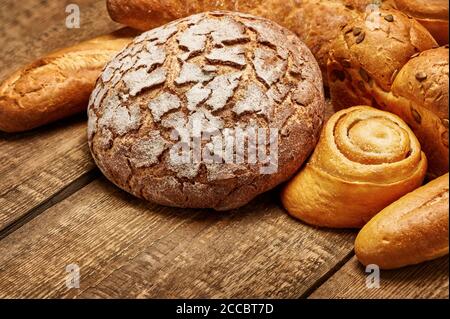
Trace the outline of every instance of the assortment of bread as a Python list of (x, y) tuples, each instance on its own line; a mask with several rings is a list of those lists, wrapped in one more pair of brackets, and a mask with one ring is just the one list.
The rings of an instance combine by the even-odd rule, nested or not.
[(341, 28), (352, 21), (358, 18), (370, 8), (378, 6), (384, 8), (390, 8), (394, 5), (389, 1), (357, 0), (241, 0), (202, 1), (194, 0), (187, 3), (178, 0), (172, 1), (137, 0), (107, 0), (107, 8), (112, 19), (118, 22), (140, 30), (148, 30), (173, 20), (201, 12), (215, 10), (227, 10), (243, 12), (267, 18), (293, 31), (310, 49), (316, 58), (323, 72), (323, 79), (326, 85), (327, 80), (326, 71), (326, 66), (331, 45), (333, 41), (338, 35)]
[[(207, 1), (107, 0), (107, 8), (113, 20), (146, 33), (125, 29), (52, 53), (17, 71), (0, 84), (0, 130), (8, 132), (26, 131), (88, 109), (88, 140), (93, 157), (100, 169), (112, 182), (134, 195), (160, 204), (181, 207), (205, 207), (223, 210), (239, 207), (298, 173), (281, 191), (282, 203), (291, 215), (309, 224), (328, 227), (362, 228), (355, 242), (355, 253), (363, 264), (376, 264), (383, 268), (396, 268), (432, 259), (448, 253), (448, 5), (448, 1), (398, 0), (235, 0)], [(227, 162), (210, 143), (199, 143), (208, 156), (220, 160), (208, 163), (204, 158), (192, 163), (173, 163), (169, 158), (174, 145), (190, 143), (196, 124), (226, 141), (230, 130), (255, 129), (276, 129), (278, 153), (275, 174), (261, 174), (262, 162)], [(231, 149), (231, 157), (235, 158), (256, 147), (248, 141), (244, 150)], [(331, 116), (325, 113), (325, 104), (339, 111)], [(264, 150), (265, 164), (275, 164)], [(432, 181), (420, 188), (426, 173)], [(331, 98), (325, 103), (324, 88)], [(173, 130), (188, 133), (173, 136)]]
[(201, 12), (215, 10), (225, 10), (242, 12), (264, 17), (276, 22), (294, 32), (310, 49), (316, 58), (323, 72), (323, 78), (326, 82), (326, 64), (330, 43), (337, 35), (341, 27), (358, 16), (359, 12), (363, 11), (366, 5), (370, 3), (370, 0), (342, 0), (337, 1), (323, 0), (238, 0), (207, 1), (195, 0), (187, 2), (181, 1), (120, 0), (107, 0), (107, 7), (112, 19), (118, 22), (140, 30), (148, 30), (173, 20)]
[(448, 48), (436, 48), (436, 43), (426, 29), (413, 19), (398, 11), (381, 10), (368, 14), (364, 20), (355, 20), (344, 27), (337, 39), (333, 43), (328, 63), (329, 86), (333, 104), (339, 109), (354, 105), (370, 105), (397, 114), (410, 125), (420, 141), (429, 160), (430, 176), (436, 177), (448, 172), (449, 157), (448, 144)]
[(377, 98), (377, 92), (389, 92), (397, 74), (401, 69), (416, 53), (431, 49), (438, 45), (425, 28), (413, 19), (398, 11), (390, 10), (380, 10), (366, 13), (363, 18), (353, 20), (343, 27), (332, 44), (327, 65), (330, 93), (334, 104), (339, 110), (353, 105), (367, 105), (378, 107), (382, 103)]

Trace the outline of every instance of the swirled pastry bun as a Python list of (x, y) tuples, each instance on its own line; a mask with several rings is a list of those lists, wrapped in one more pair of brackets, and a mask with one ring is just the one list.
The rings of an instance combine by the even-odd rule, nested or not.
[(340, 228), (360, 228), (382, 209), (402, 196), (420, 186), (426, 173), (427, 161), (417, 139), (406, 123), (396, 115), (365, 106), (357, 106), (337, 112), (332, 116), (323, 129), (317, 146), (309, 161), (301, 172), (289, 182), (282, 192), (282, 201), (284, 206), (291, 215), (313, 225)]

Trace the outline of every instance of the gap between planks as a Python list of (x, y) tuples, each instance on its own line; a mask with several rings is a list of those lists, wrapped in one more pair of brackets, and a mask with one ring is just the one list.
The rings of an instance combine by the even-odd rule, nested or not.
[(66, 186), (45, 200), (25, 213), (20, 217), (4, 227), (0, 231), (0, 241), (6, 237), (10, 234), (35, 218), (48, 209), (60, 202), (64, 200), (79, 190), (87, 185), (100, 176), (100, 171), (96, 168), (91, 170), (84, 173), (80, 176), (71, 182)]
[(337, 273), (344, 266), (351, 260), (353, 256), (355, 256), (353, 248), (351, 251), (340, 260), (322, 276), (315, 281), (305, 292), (300, 295), (299, 299), (307, 299), (318, 289), (326, 282)]
[[(205, 209), (200, 212), (194, 210), (172, 209), (147, 203), (121, 191), (103, 178), (99, 178), (22, 227), (0, 242), (0, 254), (4, 267), (0, 274), (0, 295), (12, 297), (93, 298), (104, 297), (108, 298), (199, 297), (271, 297), (297, 298), (326, 274), (352, 250), (353, 235), (346, 232), (321, 230), (304, 225), (288, 216), (275, 201), (276, 191), (265, 195), (240, 210), (230, 214), (213, 214)], [(61, 281), (65, 277), (64, 266), (75, 261), (83, 270), (83, 292), (68, 290)]]

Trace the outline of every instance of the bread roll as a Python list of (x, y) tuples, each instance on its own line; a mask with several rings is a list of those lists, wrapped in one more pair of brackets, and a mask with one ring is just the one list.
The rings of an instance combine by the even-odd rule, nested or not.
[[(106, 177), (125, 190), (137, 196), (159, 204), (180, 207), (213, 208), (217, 210), (226, 210), (242, 206), (259, 194), (286, 180), (301, 166), (317, 142), (324, 116), (324, 98), (320, 70), (311, 52), (293, 33), (268, 20), (238, 13), (214, 12), (195, 15), (144, 33), (107, 65), (92, 94), (89, 106), (88, 137), (94, 159)], [(177, 156), (181, 147), (185, 149), (186, 161), (177, 160)], [(258, 128), (258, 153), (256, 158), (256, 142), (252, 137)], [(242, 147), (235, 145), (242, 136), (247, 137)], [(200, 133), (213, 135), (202, 139)]]
[(397, 74), (401, 69), (416, 53), (425, 51), (438, 45), (425, 28), (413, 19), (398, 11), (390, 10), (381, 10), (366, 14), (364, 19), (356, 19), (344, 27), (334, 41), (331, 48), (327, 65), (330, 92), (334, 105), (340, 109), (356, 105), (367, 105), (378, 107), (383, 102), (376, 100), (374, 92), (379, 91), (389, 92)]
[(391, 269), (419, 263), (446, 255), (449, 251), (449, 175), (448, 173), (404, 196), (384, 209), (366, 224), (357, 236), (355, 243), (355, 253), (360, 262), (365, 265), (376, 264), (382, 269)]
[(398, 73), (391, 87), (391, 92), (376, 91), (376, 99), (383, 102), (382, 108), (398, 115), (410, 126), (420, 142), (429, 162), (429, 174), (432, 179), (449, 171), (449, 155), (448, 142), (449, 110), (448, 106), (449, 100), (448, 90), (449, 84), (449, 49), (442, 47), (425, 51), (408, 61)]
[(138, 33), (130, 29), (122, 29), (111, 34), (95, 38), (50, 54), (15, 72), (0, 84), (0, 130), (8, 132), (18, 132), (28, 130), (54, 121), (85, 110), (90, 94), (101, 71), (105, 64), (131, 41), (132, 37)]
[(396, 115), (366, 106), (358, 106), (336, 112), (326, 123), (317, 146), (306, 165), (284, 188), (281, 195), (283, 205), (291, 215), (313, 225), (340, 228), (360, 228), (377, 213), (392, 202), (421, 185), (426, 171), (427, 161), (418, 141), (407, 125)]
[(448, 0), (393, 0), (396, 8), (413, 17), (423, 25), (433, 36), (439, 44), (443, 45), (448, 44), (449, 24), (449, 4)]
[(429, 159), (430, 177), (440, 176), (448, 170), (448, 49), (431, 49), (437, 45), (427, 30), (414, 20), (397, 11), (381, 10), (379, 14), (375, 13), (368, 16), (365, 22), (355, 21), (344, 28), (332, 46), (328, 63), (328, 71), (330, 92), (334, 106), (341, 109), (352, 105), (367, 104), (397, 114), (412, 127)]
[(143, 30), (148, 30), (173, 20), (197, 13), (214, 10), (227, 10), (248, 13), (267, 18), (293, 31), (310, 49), (318, 61), (324, 76), (324, 81), (327, 81), (326, 72), (326, 64), (331, 43), (343, 26), (359, 16), (359, 12), (365, 12), (367, 5), (372, 4), (374, 0), (253, 0), (205, 1), (195, 0), (191, 1), (171, 0), (164, 1), (148, 0), (107, 0), (108, 11), (112, 19), (129, 26)]

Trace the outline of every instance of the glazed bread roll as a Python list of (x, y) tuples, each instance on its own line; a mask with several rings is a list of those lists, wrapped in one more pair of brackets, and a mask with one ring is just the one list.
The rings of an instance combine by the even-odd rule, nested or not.
[(367, 16), (366, 21), (362, 22), (356, 20), (345, 27), (332, 46), (328, 63), (329, 88), (333, 103), (338, 109), (354, 105), (367, 104), (397, 114), (410, 125), (418, 138), (429, 160), (430, 177), (440, 176), (448, 171), (448, 48), (432, 49), (436, 44), (427, 30), (414, 20), (397, 11), (383, 10)]
[(449, 17), (449, 4), (448, 0), (392, 0), (394, 3), (396, 8), (413, 17), (418, 21), (426, 28), (427, 28), (439, 44), (443, 45), (448, 44), (449, 24), (448, 25)]
[(427, 161), (418, 141), (407, 125), (396, 115), (366, 106), (358, 106), (336, 112), (326, 123), (315, 151), (306, 165), (284, 188), (281, 195), (283, 205), (291, 215), (313, 225), (340, 228), (360, 228), (377, 213), (392, 202), (421, 185), (426, 171)]
[(28, 130), (54, 121), (85, 110), (90, 95), (97, 79), (104, 65), (116, 54), (125, 47), (138, 32), (130, 29), (122, 29), (111, 34), (95, 38), (50, 54), (15, 72), (0, 84), (0, 130), (8, 132), (18, 132)]
[(380, 91), (389, 92), (397, 74), (401, 69), (415, 54), (437, 47), (437, 44), (428, 31), (415, 20), (398, 11), (392, 10), (381, 10), (366, 14), (364, 19), (353, 20), (342, 29), (332, 44), (327, 65), (330, 92), (334, 105), (340, 109), (356, 105), (367, 105), (379, 107), (382, 101), (377, 100), (375, 92)]
[(446, 255), (449, 251), (449, 175), (448, 173), (404, 196), (384, 209), (367, 223), (362, 229), (355, 240), (355, 253), (360, 262), (365, 265), (375, 264), (384, 269), (391, 269), (419, 263)]
[(449, 166), (448, 132), (449, 120), (449, 110), (448, 106), (449, 100), (448, 90), (449, 84), (449, 49), (442, 47), (425, 51), (410, 59), (397, 74), (389, 92), (379, 91), (375, 92), (376, 99), (381, 101), (383, 109), (398, 115), (410, 126), (420, 142), (423, 149), (427, 156), (430, 177), (434, 178), (448, 172)]
[[(112, 19), (123, 24), (142, 30), (148, 30), (173, 20), (206, 11), (217, 10), (225, 10), (243, 12), (267, 18), (293, 31), (310, 49), (318, 61), (325, 82), (327, 81), (326, 72), (326, 64), (331, 43), (343, 26), (359, 16), (360, 12), (365, 12), (367, 5), (372, 4), (373, 0), (249, 0), (194, 1), (170, 0), (163, 1), (155, 0), (107, 0), (108, 11)], [(376, 1), (380, 3), (384, 1)]]
[(93, 157), (105, 176), (121, 188), (138, 197), (167, 206), (204, 208), (227, 210), (243, 206), (256, 196), (274, 187), (292, 176), (311, 153), (318, 140), (324, 117), (324, 96), (320, 70), (311, 52), (293, 33), (269, 20), (239, 13), (225, 12), (208, 12), (181, 19), (144, 33), (138, 37), (106, 66), (92, 94), (88, 111), (88, 140)]

